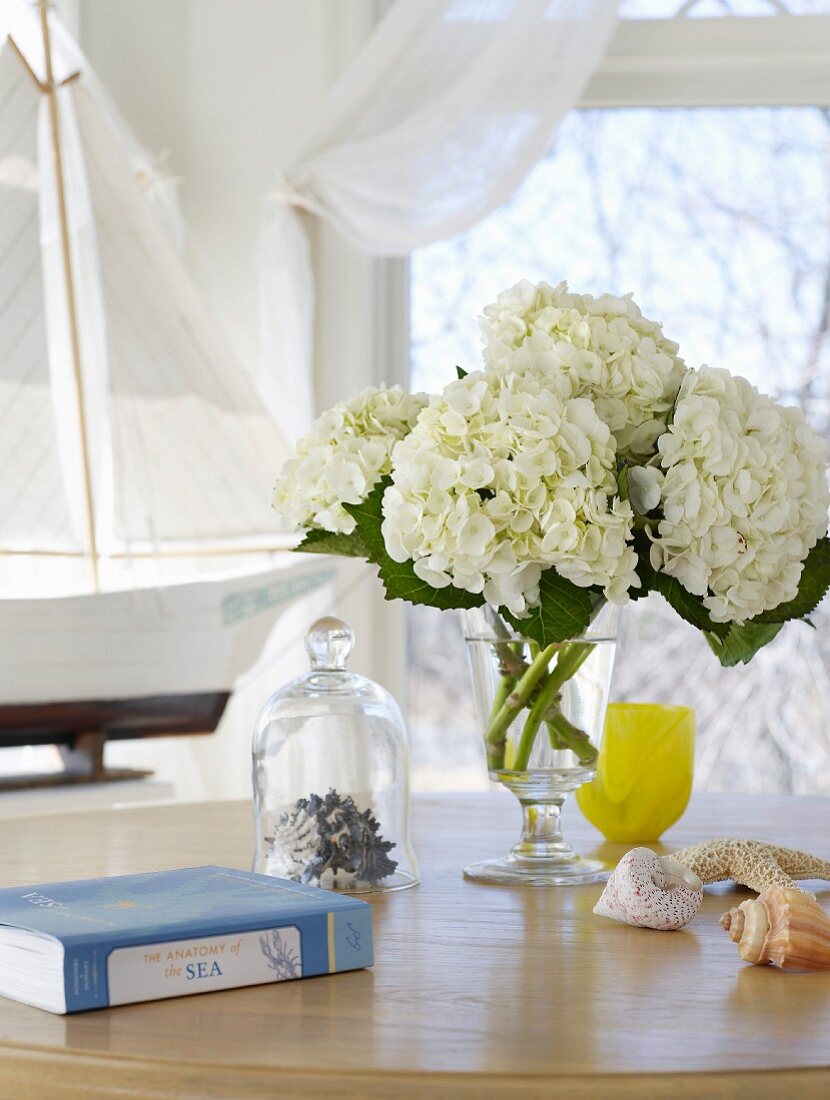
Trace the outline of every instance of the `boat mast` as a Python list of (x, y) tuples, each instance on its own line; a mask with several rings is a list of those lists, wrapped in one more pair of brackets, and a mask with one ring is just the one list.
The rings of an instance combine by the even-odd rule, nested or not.
[(64, 277), (79, 429), (80, 434), (85, 505), (87, 548), (94, 592), (99, 591), (98, 560), (94, 503), (79, 332), (74, 278), (70, 249), (70, 238), (62, 152), (58, 98), (57, 93), (60, 86), (54, 79), (48, 14), (49, 0), (37, 0), (41, 25), (45, 65), (45, 80), (41, 86), (48, 100), (52, 142), (55, 167), (56, 186)]

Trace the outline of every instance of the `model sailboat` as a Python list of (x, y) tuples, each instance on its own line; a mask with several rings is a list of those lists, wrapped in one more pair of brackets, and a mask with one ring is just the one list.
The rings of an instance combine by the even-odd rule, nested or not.
[(332, 566), (280, 552), (269, 507), (271, 477), (286, 447), (248, 380), (225, 346), (188, 276), (136, 164), (137, 148), (67, 32), (46, 12), (46, 5), (0, 0), (0, 597), (0, 745), (92, 739), (99, 758), (103, 738), (213, 730), (238, 675), (253, 665), (277, 617), (293, 600), (333, 578)]

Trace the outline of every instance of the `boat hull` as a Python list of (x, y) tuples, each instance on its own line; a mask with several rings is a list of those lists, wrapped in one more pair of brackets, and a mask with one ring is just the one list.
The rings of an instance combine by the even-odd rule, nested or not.
[(0, 600), (0, 710), (36, 704), (101, 706), (114, 701), (125, 701), (151, 715), (153, 699), (229, 694), (237, 678), (254, 665), (275, 623), (294, 602), (335, 579), (338, 566), (329, 558), (286, 554), (282, 562), (263, 571), (166, 586), (52, 599)]

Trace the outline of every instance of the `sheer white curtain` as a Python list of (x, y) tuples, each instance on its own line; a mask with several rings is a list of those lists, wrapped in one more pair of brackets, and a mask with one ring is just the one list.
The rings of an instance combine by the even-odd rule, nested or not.
[(329, 220), (355, 245), (377, 256), (396, 256), (464, 230), (506, 201), (547, 149), (560, 119), (573, 107), (604, 52), (617, 18), (617, 0), (397, 0), (342, 78), (335, 84), (296, 155), (266, 202), (260, 257), (263, 322), (262, 391), (289, 436), (296, 437), (312, 414), (311, 355), (313, 292), (307, 241), (299, 212), (305, 210)]

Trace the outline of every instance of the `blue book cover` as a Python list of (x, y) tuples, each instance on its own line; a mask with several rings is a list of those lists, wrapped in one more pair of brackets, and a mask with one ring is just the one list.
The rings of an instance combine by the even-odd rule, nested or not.
[(213, 866), (0, 890), (0, 993), (56, 1012), (69, 1012), (343, 971), (372, 965), (371, 906), (355, 898), (259, 874)]

